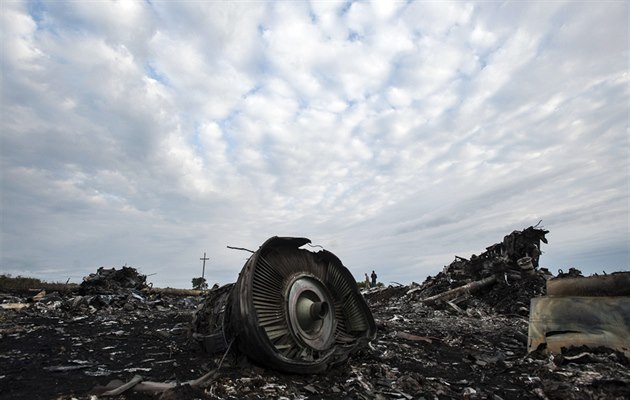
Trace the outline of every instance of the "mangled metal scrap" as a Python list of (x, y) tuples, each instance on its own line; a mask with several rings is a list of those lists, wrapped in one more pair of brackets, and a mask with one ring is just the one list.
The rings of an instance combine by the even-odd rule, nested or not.
[(103, 267), (98, 268), (97, 272), (84, 277), (79, 290), (80, 294), (93, 294), (110, 293), (126, 289), (132, 289), (141, 290), (148, 287), (146, 281), (146, 276), (139, 273), (135, 268), (124, 266), (118, 270), (112, 267), (108, 269)]
[(407, 294), (420, 299), (425, 304), (430, 304), (439, 307), (448, 305), (460, 313), (471, 298), (481, 301), (499, 313), (527, 315), (529, 311), (529, 302), (532, 297), (542, 294), (548, 272), (545, 268), (539, 268), (540, 250), (541, 243), (547, 243), (546, 234), (550, 232), (535, 225), (520, 231), (516, 230), (505, 236), (502, 241), (486, 248), (481, 254), (472, 256), (468, 259), (456, 255), (454, 261), (434, 277), (428, 277), (423, 284), (407, 291)]
[(621, 351), (630, 356), (630, 273), (624, 272), (603, 276), (553, 279), (547, 282), (547, 296), (531, 299), (529, 330), (528, 350), (533, 351), (543, 344), (548, 352), (559, 353), (563, 347), (580, 346), (584, 345), (592, 347), (602, 346)]
[(193, 321), (193, 337), (210, 353), (225, 351), (234, 343), (236, 348), (258, 364), (286, 372), (297, 373), (310, 373), (321, 372), (332, 366), (345, 361), (350, 353), (362, 343), (374, 339), (376, 331), (374, 319), (358, 288), (352, 275), (335, 255), (325, 250), (314, 252), (299, 248), (311, 241), (305, 238), (271, 237), (248, 259), (235, 284), (227, 285), (210, 292), (202, 309), (197, 312)]

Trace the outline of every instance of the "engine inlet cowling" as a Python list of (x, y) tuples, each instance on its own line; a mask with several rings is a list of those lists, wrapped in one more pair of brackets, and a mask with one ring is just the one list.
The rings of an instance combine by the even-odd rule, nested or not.
[(193, 321), (193, 336), (210, 353), (225, 351), (229, 343), (234, 342), (236, 348), (258, 364), (285, 372), (298, 373), (309, 373), (322, 372), (331, 366), (345, 361), (350, 353), (359, 345), (374, 338), (376, 333), (374, 319), (351, 274), (334, 254), (325, 250), (314, 252), (299, 248), (311, 241), (305, 238), (271, 237), (246, 262), (235, 284), (227, 285), (210, 292), (202, 309), (197, 312)]

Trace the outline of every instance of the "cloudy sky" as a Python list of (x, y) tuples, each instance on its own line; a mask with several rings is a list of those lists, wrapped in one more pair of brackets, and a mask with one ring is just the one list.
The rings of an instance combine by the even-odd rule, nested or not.
[(226, 245), (256, 249), (270, 236), (304, 236), (336, 254), (358, 279), (374, 268), (383, 282), (420, 282), (460, 256), (479, 253), (511, 232), (539, 223), (550, 231), (540, 263), (554, 271), (575, 266), (586, 273), (625, 270), (630, 266), (629, 65), (628, 1), (402, 2), (294, 1), (90, 1), (56, 2), (6, 0), (1, 2), (1, 272), (56, 281), (77, 280), (102, 266), (135, 266), (157, 286), (190, 287), (192, 278), (201, 275), (201, 255), (208, 253), (206, 275), (211, 284), (234, 282), (249, 253), (228, 249)]

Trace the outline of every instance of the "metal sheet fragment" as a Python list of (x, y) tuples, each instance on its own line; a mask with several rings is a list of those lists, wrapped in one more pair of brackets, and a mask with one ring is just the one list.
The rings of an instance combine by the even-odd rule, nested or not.
[(621, 351), (630, 356), (630, 297), (591, 297), (572, 296), (568, 297), (539, 297), (531, 300), (528, 339), (528, 350), (532, 352), (544, 344), (548, 352), (559, 353), (563, 347), (580, 346), (585, 345), (593, 347), (603, 346)]

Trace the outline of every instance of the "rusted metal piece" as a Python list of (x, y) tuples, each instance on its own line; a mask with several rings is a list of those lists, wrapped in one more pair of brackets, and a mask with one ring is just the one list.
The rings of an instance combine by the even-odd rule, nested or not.
[(630, 357), (630, 297), (591, 297), (572, 296), (568, 297), (539, 297), (531, 300), (528, 339), (528, 351), (536, 350), (542, 345), (546, 345), (546, 351), (554, 353), (560, 353), (563, 347), (580, 346), (584, 345), (592, 347), (603, 346), (621, 351)]
[(212, 378), (217, 374), (217, 370), (212, 370), (197, 379), (184, 382), (162, 382), (144, 381), (142, 377), (136, 374), (129, 382), (125, 383), (116, 381), (112, 381), (102, 389), (110, 389), (100, 395), (102, 396), (118, 396), (129, 390), (140, 393), (151, 393), (155, 394), (162, 393), (180, 386), (188, 385), (192, 387), (198, 387)]
[(412, 341), (423, 341), (429, 343), (433, 343), (433, 338), (425, 336), (421, 336), (412, 334), (405, 332), (396, 332), (396, 337)]
[(480, 289), (492, 285), (498, 280), (494, 274), (483, 279), (477, 281), (471, 282), (467, 284), (438, 294), (422, 300), (420, 300), (424, 303), (430, 304), (434, 303), (438, 301), (447, 301), (455, 298), (461, 295), (468, 294), (476, 291)]
[(222, 351), (226, 344), (234, 339), (236, 348), (258, 364), (282, 371), (294, 373), (317, 373), (346, 360), (349, 354), (362, 343), (375, 338), (376, 329), (373, 317), (358, 288), (352, 275), (335, 255), (325, 250), (314, 252), (299, 248), (310, 242), (307, 238), (271, 237), (249, 258), (234, 285), (211, 291), (204, 307), (193, 320), (194, 337), (210, 352)]
[(553, 279), (547, 281), (547, 296), (630, 296), (630, 272), (619, 272), (609, 275), (593, 276), (586, 278), (582, 277)]
[(175, 296), (180, 296), (184, 297), (191, 296), (198, 296), (202, 295), (205, 291), (194, 289), (180, 289), (172, 288), (166, 287), (168, 288), (147, 288), (140, 290), (144, 293), (149, 294), (157, 294)]
[(139, 375), (135, 375), (130, 381), (116, 388), (103, 393), (102, 396), (117, 396), (132, 388), (141, 382), (143, 378)]

